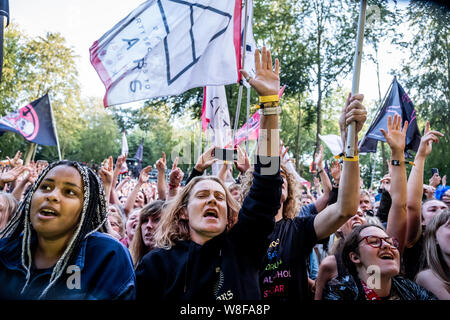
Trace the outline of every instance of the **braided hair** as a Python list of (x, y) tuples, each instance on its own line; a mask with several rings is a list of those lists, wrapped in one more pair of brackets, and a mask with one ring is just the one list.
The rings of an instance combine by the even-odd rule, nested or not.
[(67, 266), (74, 264), (78, 255), (83, 241), (91, 234), (97, 231), (106, 233), (106, 225), (105, 225), (107, 214), (106, 200), (102, 181), (94, 171), (86, 166), (74, 161), (63, 160), (53, 163), (43, 170), (34, 183), (29, 189), (10, 222), (0, 233), (0, 238), (9, 238), (9, 241), (16, 239), (23, 233), (21, 258), (22, 265), (27, 272), (26, 281), (21, 293), (26, 289), (29, 283), (31, 275), (32, 258), (31, 249), (31, 237), (33, 232), (35, 233), (30, 220), (30, 209), (31, 201), (35, 192), (48, 172), (54, 168), (62, 165), (74, 167), (80, 173), (83, 183), (83, 204), (79, 222), (73, 235), (63, 253), (54, 267), (48, 284), (39, 297), (39, 299), (44, 298), (50, 289), (62, 275)]

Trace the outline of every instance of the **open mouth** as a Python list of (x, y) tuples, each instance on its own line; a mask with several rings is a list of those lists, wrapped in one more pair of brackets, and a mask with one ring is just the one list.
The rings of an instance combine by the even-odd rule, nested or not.
[(207, 218), (216, 218), (216, 219), (218, 218), (218, 214), (216, 210), (207, 210), (204, 214), (203, 216)]
[(385, 254), (380, 255), (380, 258), (384, 260), (394, 260), (394, 256), (392, 254), (388, 253), (383, 253)]
[(52, 209), (44, 208), (45, 209), (41, 209), (39, 212), (40, 215), (46, 217), (50, 217), (57, 216), (57, 212), (56, 211)]

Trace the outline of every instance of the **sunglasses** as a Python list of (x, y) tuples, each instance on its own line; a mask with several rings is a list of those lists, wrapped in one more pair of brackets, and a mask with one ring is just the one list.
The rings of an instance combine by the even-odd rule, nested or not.
[(399, 245), (399, 244), (398, 240), (392, 237), (386, 237), (370, 236), (366, 236), (359, 241), (358, 244), (363, 241), (365, 240), (367, 244), (374, 248), (381, 248), (383, 241), (393, 248), (398, 249)]

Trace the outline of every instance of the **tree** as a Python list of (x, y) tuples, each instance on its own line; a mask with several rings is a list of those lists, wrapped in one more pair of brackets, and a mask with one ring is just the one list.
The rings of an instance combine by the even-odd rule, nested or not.
[(445, 6), (426, 1), (416, 1), (410, 3), (407, 9), (405, 18), (409, 21), (409, 27), (412, 34), (411, 42), (399, 43), (410, 52), (409, 59), (405, 59), (401, 69), (402, 74), (406, 76), (405, 86), (415, 104), (418, 119), (424, 122), (429, 119), (432, 129), (441, 131), (445, 135), (440, 139), (440, 143), (433, 146), (433, 151), (426, 161), (426, 173), (432, 167), (440, 168), (441, 175), (450, 174), (450, 165), (448, 161), (450, 157), (450, 151), (448, 147), (450, 142), (450, 16), (450, 12)]
[[(63, 159), (67, 149), (76, 148), (79, 137), (81, 119), (79, 118), (80, 110), (79, 84), (77, 78), (77, 71), (75, 65), (75, 56), (72, 49), (67, 46), (63, 37), (58, 33), (48, 33), (43, 37), (31, 39), (20, 31), (17, 26), (11, 25), (5, 33), (5, 59), (4, 80), (1, 84), (0, 99), (0, 111), (3, 115), (28, 103), (42, 96), (48, 92), (50, 96), (55, 118)], [(15, 149), (24, 149), (23, 138), (18, 139), (0, 139), (0, 150)], [(55, 147), (50, 147), (41, 146), (38, 151), (48, 156), (48, 160), (57, 160), (57, 151)]]

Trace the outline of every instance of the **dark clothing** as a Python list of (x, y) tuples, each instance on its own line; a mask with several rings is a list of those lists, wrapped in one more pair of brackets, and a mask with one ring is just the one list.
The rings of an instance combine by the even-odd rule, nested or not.
[(328, 202), (327, 204), (328, 206), (333, 204), (337, 202), (338, 192), (339, 191), (338, 187), (335, 187), (333, 186), (330, 192)]
[(426, 268), (426, 262), (425, 255), (423, 252), (423, 248), (424, 242), (423, 231), (422, 234), (418, 240), (413, 246), (409, 248), (405, 247), (402, 258), (402, 270), (404, 275), (409, 279), (414, 281), (416, 276), (419, 272), (421, 270)]
[(380, 200), (380, 204), (377, 212), (377, 216), (386, 228), (386, 226), (388, 216), (392, 202), (392, 200), (389, 192), (384, 189), (383, 189)]
[[(79, 254), (74, 265), (68, 266), (54, 286), (51, 287), (44, 299), (59, 300), (88, 300), (135, 299), (135, 277), (131, 257), (128, 251), (121, 243), (109, 236), (95, 231), (82, 242)], [(0, 300), (6, 299), (19, 300), (31, 300), (38, 299), (42, 292), (48, 285), (53, 268), (39, 269), (32, 267), (30, 281), (23, 294), (19, 294), (26, 283), (26, 271), (21, 262), (22, 242), (23, 235), (11, 241), (4, 239), (0, 239)], [(32, 248), (36, 246), (37, 240), (35, 235), (32, 240)], [(79, 279), (79, 287), (76, 286)]]
[[(352, 275), (347, 275), (347, 276), (335, 278), (329, 281), (324, 288), (322, 299), (325, 300), (367, 300), (363, 287), (359, 279), (355, 279)], [(385, 299), (408, 300), (438, 300), (433, 294), (414, 282), (401, 276), (396, 276), (392, 278), (392, 282), (390, 298), (388, 297)]]
[[(261, 293), (258, 281), (258, 273), (262, 259), (267, 250), (268, 245), (268, 237), (274, 226), (274, 217), (280, 208), (281, 190), (283, 181), (279, 173), (279, 166), (275, 175), (261, 174), (262, 166), (259, 160), (255, 167), (253, 183), (239, 213), (238, 222), (229, 232), (225, 232), (208, 241), (202, 246), (192, 241), (178, 241), (171, 249), (156, 249), (145, 255), (136, 269), (137, 295), (137, 300), (154, 301), (193, 301), (236, 300), (257, 300), (261, 298)], [(272, 158), (272, 161), (279, 161), (279, 158)]]
[(306, 262), (317, 240), (314, 227), (314, 222), (315, 216), (309, 216), (304, 218), (295, 217), (294, 219), (283, 219), (277, 222), (273, 231), (270, 237), (271, 242), (263, 261), (263, 267), (260, 274), (260, 281), (264, 300), (281, 301), (303, 301), (308, 300), (308, 296), (307, 267)]
[(186, 185), (194, 178), (198, 176), (202, 176), (203, 174), (204, 173), (197, 170), (194, 168), (193, 167), (190, 175), (186, 181), (185, 184)]
[(334, 254), (336, 261), (337, 270), (338, 272), (338, 276), (336, 277), (343, 277), (349, 274), (349, 272), (347, 268), (343, 262), (341, 252)]

